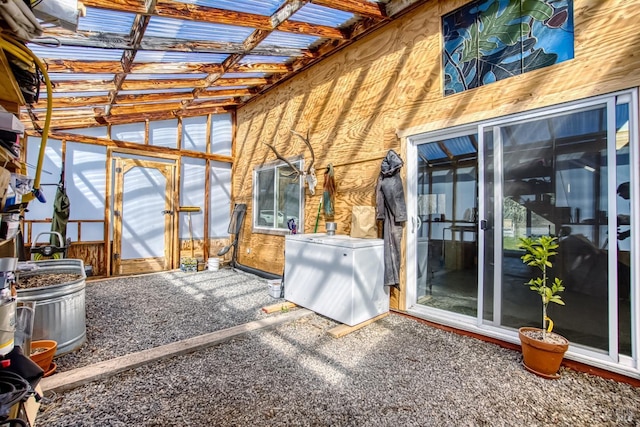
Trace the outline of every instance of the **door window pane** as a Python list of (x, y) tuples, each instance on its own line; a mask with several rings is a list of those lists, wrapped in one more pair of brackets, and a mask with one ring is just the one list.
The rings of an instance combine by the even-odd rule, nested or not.
[(477, 138), (474, 134), (420, 145), (418, 161), (418, 213), (420, 220), (417, 243), (417, 300), (419, 304), (470, 316), (477, 316), (477, 292), (478, 288), (477, 263)]
[(555, 330), (575, 343), (608, 350), (608, 260), (609, 240), (607, 234), (608, 216), (606, 107), (599, 107), (588, 110), (504, 126), (499, 129), (502, 142), (504, 179), (503, 186), (502, 318), (501, 325), (513, 327), (542, 325), (540, 296), (524, 285), (531, 278), (539, 273), (521, 262), (522, 251), (516, 247), (520, 237), (546, 235), (558, 236), (560, 245), (549, 274), (551, 278), (560, 276), (566, 288), (562, 296), (567, 306), (549, 304), (548, 313), (555, 323)]
[(619, 353), (631, 356), (631, 305), (630, 298), (632, 246), (631, 241), (631, 211), (630, 202), (631, 196), (630, 179), (631, 175), (630, 162), (629, 115), (629, 103), (622, 103), (616, 107), (616, 175), (617, 247), (617, 260), (619, 311), (619, 337)]

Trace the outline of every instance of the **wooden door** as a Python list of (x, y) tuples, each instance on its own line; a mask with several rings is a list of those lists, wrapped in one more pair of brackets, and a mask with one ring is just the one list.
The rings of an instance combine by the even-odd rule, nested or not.
[(174, 164), (135, 159), (116, 159), (114, 172), (113, 251), (112, 255), (113, 274), (118, 275), (134, 274), (170, 270), (172, 266), (173, 236), (174, 222), (173, 196)]

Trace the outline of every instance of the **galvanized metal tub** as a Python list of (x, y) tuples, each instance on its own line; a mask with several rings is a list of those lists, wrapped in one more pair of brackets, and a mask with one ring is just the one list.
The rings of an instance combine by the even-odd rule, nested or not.
[(79, 274), (80, 278), (71, 282), (63, 283), (41, 287), (18, 290), (18, 302), (36, 302), (33, 330), (33, 340), (54, 340), (58, 343), (56, 355), (68, 353), (77, 349), (82, 346), (86, 339), (85, 297), (86, 277), (83, 261), (78, 259), (50, 259), (52, 260), (34, 261), (38, 268), (32, 271), (24, 271), (19, 273), (19, 278), (47, 274)]

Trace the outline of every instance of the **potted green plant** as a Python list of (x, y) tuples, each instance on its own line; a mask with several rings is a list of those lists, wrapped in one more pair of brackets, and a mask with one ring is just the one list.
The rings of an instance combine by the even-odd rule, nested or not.
[(559, 378), (558, 370), (569, 345), (569, 341), (560, 335), (552, 332), (554, 322), (547, 316), (547, 308), (549, 303), (566, 305), (559, 294), (565, 289), (562, 284), (562, 280), (556, 277), (550, 284), (547, 269), (552, 267), (551, 258), (557, 254), (556, 250), (559, 246), (557, 237), (547, 236), (542, 236), (535, 238), (521, 238), (518, 246), (527, 252), (520, 258), (526, 265), (540, 269), (543, 276), (533, 278), (524, 284), (540, 295), (542, 303), (542, 329), (531, 327), (523, 327), (519, 329), (519, 334), (523, 356), (523, 362), (526, 369), (542, 377), (552, 379)]

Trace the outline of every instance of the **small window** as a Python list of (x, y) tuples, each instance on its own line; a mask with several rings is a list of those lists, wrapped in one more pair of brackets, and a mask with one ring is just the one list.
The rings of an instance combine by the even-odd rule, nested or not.
[[(296, 176), (292, 168), (284, 162), (274, 162), (255, 168), (254, 172), (253, 221), (253, 227), (255, 232), (274, 233), (288, 232), (294, 221), (298, 232), (302, 232), (301, 225), (303, 221), (303, 207), (301, 201), (303, 192), (302, 179)], [(300, 157), (290, 161), (299, 169), (303, 169), (303, 161)]]

